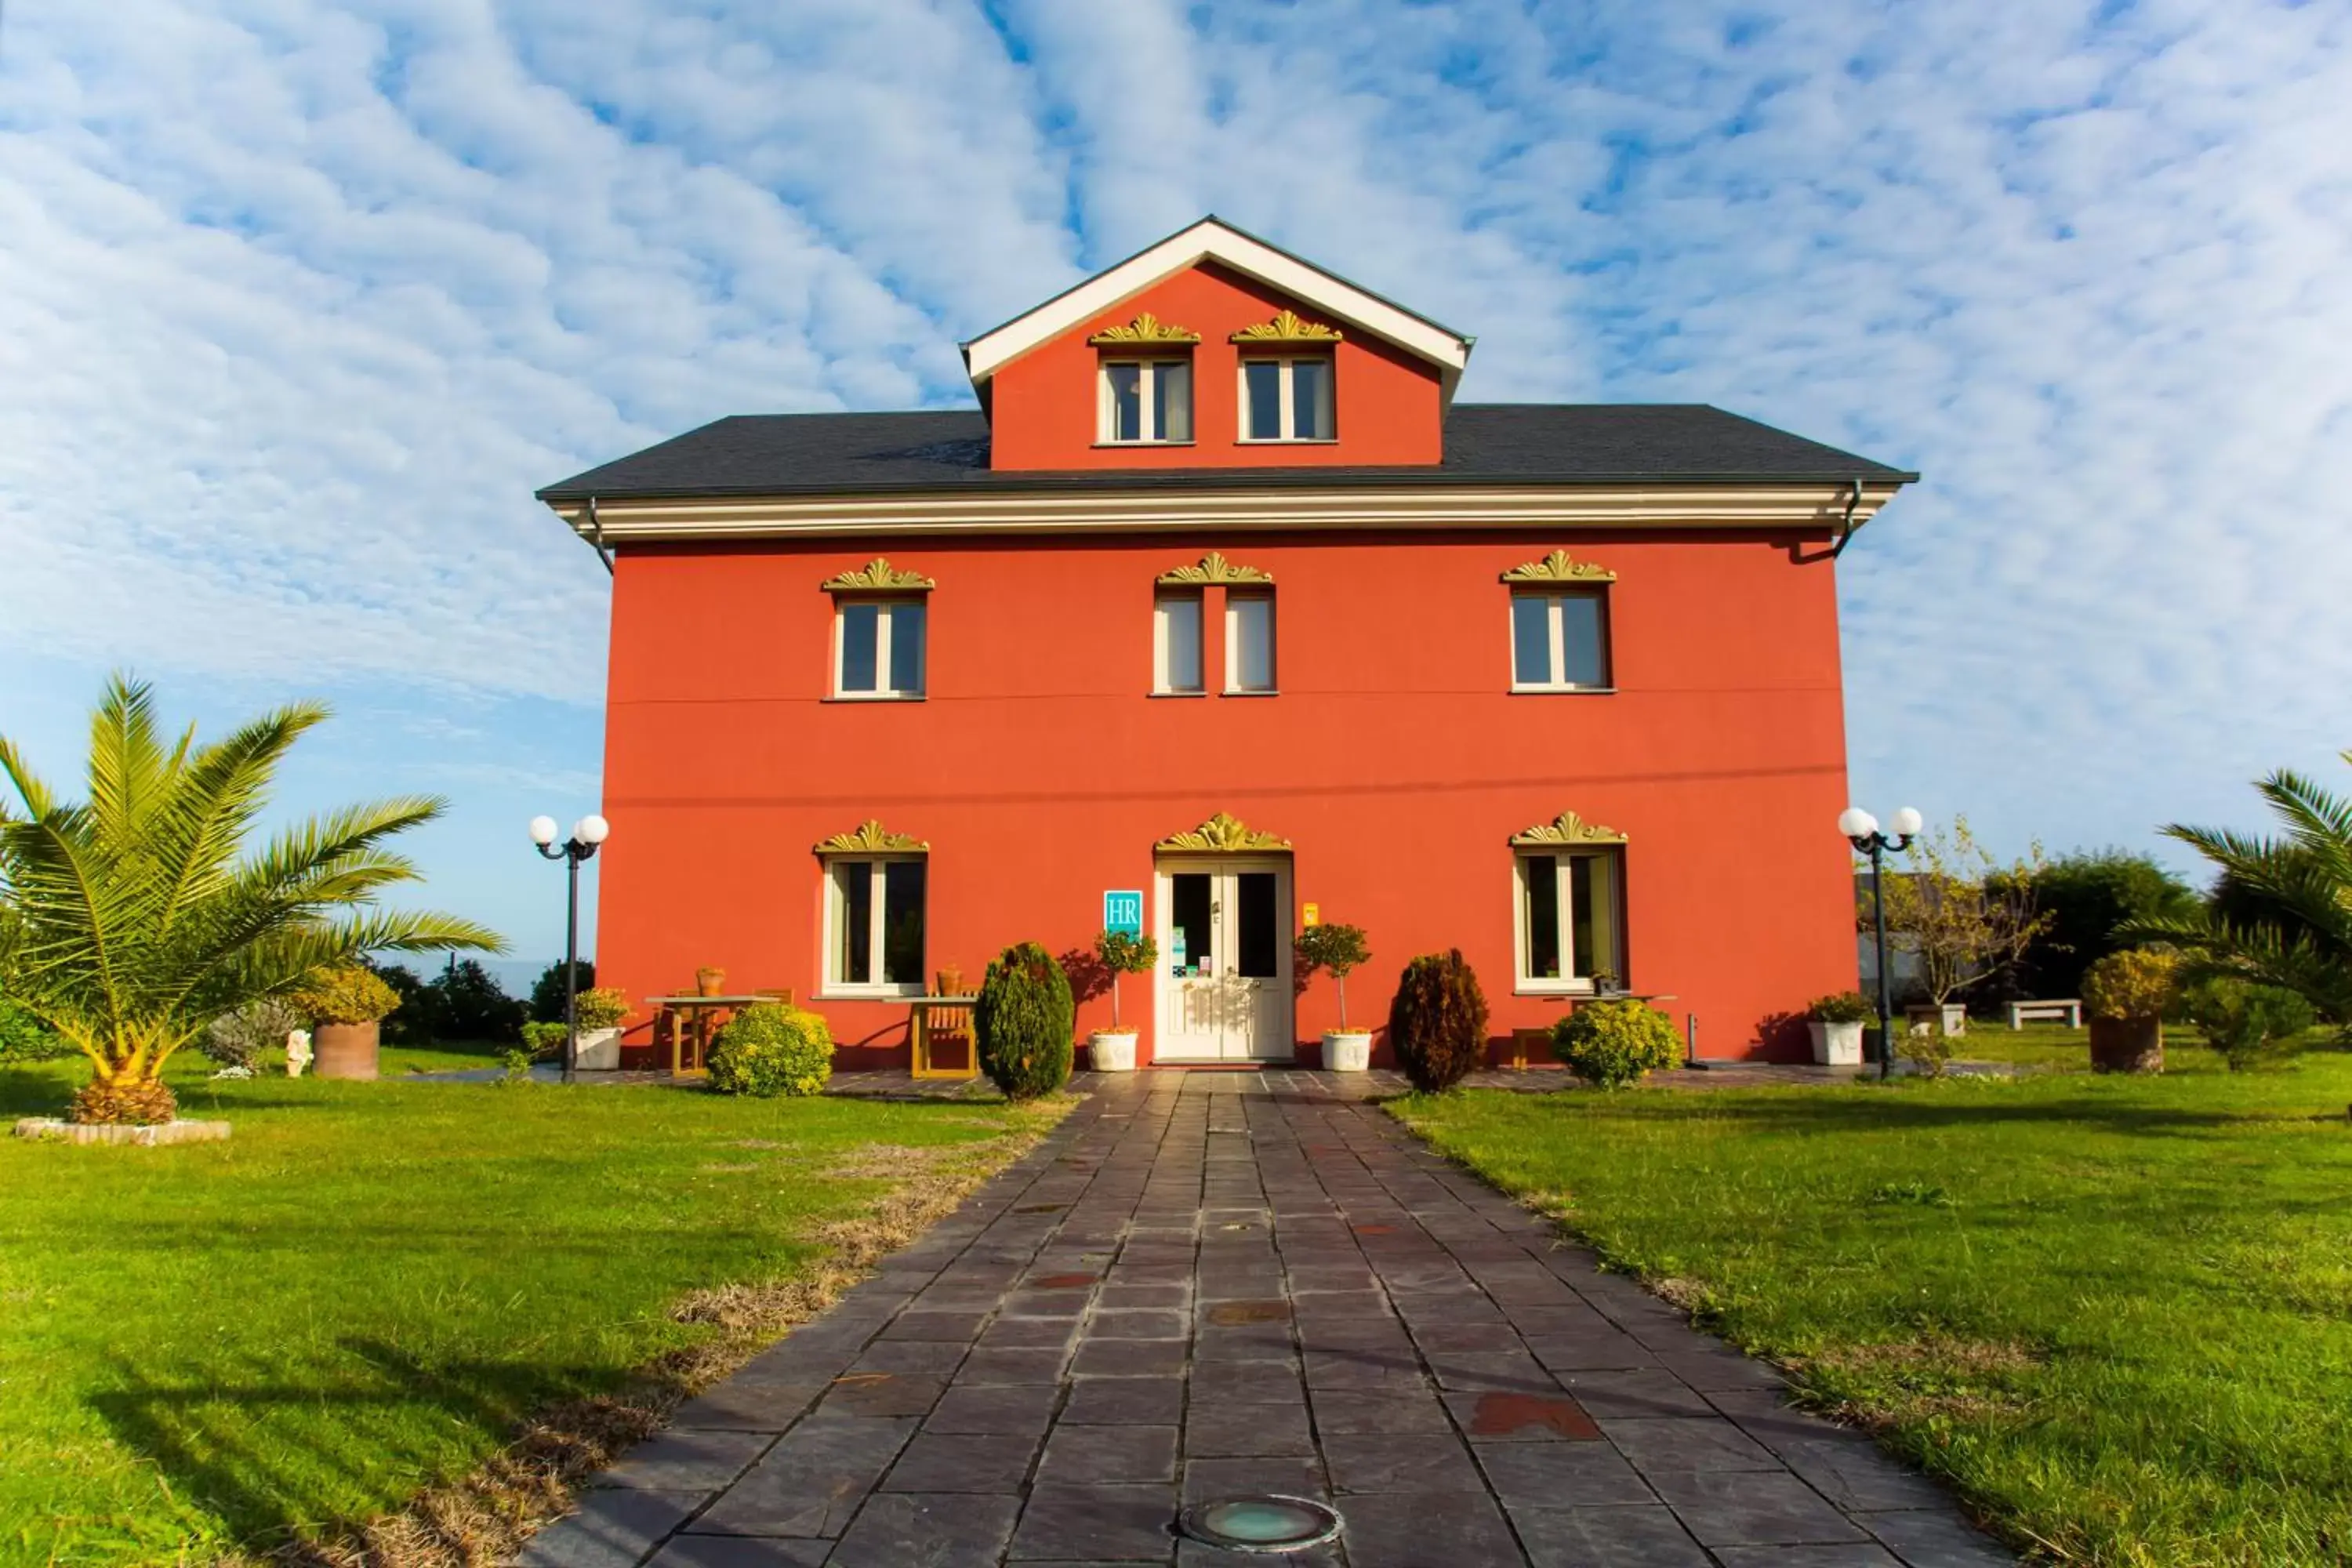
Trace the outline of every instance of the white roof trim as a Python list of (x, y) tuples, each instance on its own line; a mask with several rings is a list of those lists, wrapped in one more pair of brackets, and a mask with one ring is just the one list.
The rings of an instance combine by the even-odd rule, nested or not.
[(962, 346), (969, 372), (976, 388), (1011, 360), (1089, 320), (1158, 280), (1209, 258), (1438, 366), (1448, 402), (1474, 342), (1209, 216)]

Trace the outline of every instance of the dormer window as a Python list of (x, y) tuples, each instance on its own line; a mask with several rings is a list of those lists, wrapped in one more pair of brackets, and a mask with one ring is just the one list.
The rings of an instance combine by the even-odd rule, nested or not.
[(1326, 354), (1244, 359), (1241, 364), (1242, 439), (1248, 442), (1328, 441), (1334, 438), (1332, 360)]
[(1188, 359), (1137, 360), (1105, 359), (1100, 369), (1100, 440), (1106, 444), (1180, 444), (1192, 441), (1192, 366)]

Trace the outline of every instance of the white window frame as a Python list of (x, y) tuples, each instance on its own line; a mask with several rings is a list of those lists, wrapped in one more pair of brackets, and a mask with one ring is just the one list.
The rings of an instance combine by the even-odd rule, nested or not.
[[(1621, 984), (1625, 984), (1625, 858), (1621, 850), (1606, 847), (1553, 850), (1514, 847), (1512, 864), (1513, 958), (1516, 994), (1591, 994), (1595, 988), (1592, 976), (1576, 974), (1572, 883), (1568, 862), (1580, 858), (1609, 860), (1612, 867), (1610, 892), (1610, 911), (1619, 966), (1616, 977)], [(1528, 952), (1527, 861), (1540, 858), (1555, 861), (1554, 886), (1562, 974), (1556, 976), (1536, 976), (1528, 974)]]
[[(1327, 353), (1292, 355), (1248, 355), (1242, 358), (1237, 368), (1236, 405), (1239, 412), (1238, 444), (1328, 444), (1336, 441), (1336, 357)], [(1277, 364), (1280, 404), (1279, 426), (1281, 434), (1274, 437), (1254, 437), (1250, 433), (1252, 427), (1248, 371), (1251, 364)], [(1315, 363), (1325, 368), (1318, 402), (1319, 424), (1331, 434), (1322, 436), (1299, 436), (1297, 431), (1293, 368), (1300, 363)]]
[[(1153, 605), (1153, 694), (1168, 696), (1198, 696), (1206, 694), (1206, 594), (1199, 590), (1155, 590)], [(1173, 602), (1187, 603), (1196, 607), (1201, 666), (1198, 683), (1185, 687), (1173, 684), (1171, 679), (1167, 605)]]
[[(1513, 591), (1505, 626), (1511, 691), (1517, 693), (1614, 692), (1613, 629), (1608, 591), (1601, 588), (1540, 588)], [(1530, 683), (1520, 679), (1517, 660), (1517, 603), (1524, 598), (1546, 603), (1549, 668), (1565, 674), (1566, 669), (1563, 602), (1571, 598), (1594, 600), (1598, 604), (1603, 683), (1588, 685), (1560, 679)]]
[[(1223, 615), (1224, 671), (1223, 696), (1260, 697), (1279, 694), (1279, 615), (1273, 592), (1226, 590)], [(1263, 689), (1241, 686), (1242, 656), (1238, 605), (1244, 601), (1262, 601), (1267, 605), (1267, 658), (1269, 682)]]
[[(920, 701), (926, 696), (930, 640), (927, 599), (920, 597), (884, 597), (842, 595), (835, 601), (833, 645), (833, 695), (836, 700)], [(876, 689), (854, 690), (845, 688), (845, 614), (854, 605), (877, 608)], [(916, 672), (917, 685), (902, 688), (897, 679), (902, 673), (892, 668), (892, 616), (908, 605), (921, 609), (923, 616), (923, 670)]]
[(844, 865), (869, 864), (868, 956), (873, 973), (879, 973), (883, 963), (887, 910), (887, 864), (917, 861), (925, 864), (923, 900), (924, 952), (920, 973), (929, 973), (929, 900), (931, 885), (927, 855), (917, 853), (874, 853), (862, 851), (823, 858), (823, 914), (819, 973), (824, 976), (820, 998), (886, 998), (925, 995), (928, 987), (924, 981), (894, 983), (843, 979), (835, 971), (847, 902), (837, 870)]
[[(1098, 401), (1097, 445), (1108, 446), (1187, 446), (1194, 444), (1197, 411), (1192, 405), (1192, 363), (1189, 357), (1148, 358), (1139, 356), (1115, 355), (1101, 359), (1097, 370)], [(1154, 397), (1154, 386), (1161, 372), (1177, 367), (1186, 372), (1186, 436), (1169, 437), (1164, 432), (1150, 429), (1158, 400)], [(1147, 432), (1135, 439), (1117, 437), (1115, 401), (1109, 372), (1116, 366), (1136, 366), (1139, 370), (1139, 419)]]

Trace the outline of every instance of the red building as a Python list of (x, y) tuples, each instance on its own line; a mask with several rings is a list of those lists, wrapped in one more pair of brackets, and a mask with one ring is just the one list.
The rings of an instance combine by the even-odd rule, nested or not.
[[(1377, 1023), (1409, 957), (1459, 946), (1482, 977), (1497, 1034), (1557, 1019), (1565, 998), (1615, 981), (1696, 1025), (1705, 1056), (1780, 1054), (1769, 1019), (1856, 982), (1849, 852), (1833, 822), (1846, 801), (1834, 554), (1913, 475), (1704, 405), (1472, 405), (1453, 399), (1473, 341), (1211, 218), (963, 345), (977, 410), (730, 417), (546, 489), (541, 499), (609, 555), (614, 570), (599, 977), (638, 995), (690, 988), (698, 966), (724, 966), (733, 986), (790, 986), (829, 1018), (848, 1066), (905, 1061), (907, 998), (950, 964), (974, 979), (1004, 944), (1034, 938), (1057, 952), (1092, 943), (1109, 892), (1138, 891), (1161, 963), (1122, 986), (1145, 1060), (1310, 1059), (1336, 1012), (1329, 981), (1295, 986), (1291, 939), (1314, 917), (1364, 926), (1376, 956), (1350, 983), (1350, 1016)], [(1082, 1004), (1080, 1031), (1108, 1020), (1101, 996)]]

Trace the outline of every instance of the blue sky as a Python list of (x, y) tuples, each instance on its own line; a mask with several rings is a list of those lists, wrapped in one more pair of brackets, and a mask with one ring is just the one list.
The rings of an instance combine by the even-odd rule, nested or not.
[(2283, 763), (2331, 774), (2352, 733), (2345, 591), (2352, 568), (2352, 8), (2343, 4), (1486, 4), (800, 0), (789, 5), (271, 0), (10, 0), (0, 37), (0, 726), (58, 774), (74, 766), (82, 711), (109, 667), (134, 667), (207, 729), (293, 695), (326, 696), (340, 712), (288, 774), (289, 807), (419, 787), (451, 796), (450, 817), (418, 838), (435, 901), (493, 921), (534, 959), (561, 948), (561, 874), (530, 857), (520, 824), (596, 804), (606, 577), (530, 495), (537, 486), (725, 413), (963, 404), (955, 342), (1211, 210), (1480, 337), (1464, 398), (1709, 401), (1925, 472), (1841, 563), (1855, 796), (1969, 816), (1996, 847), (2153, 846), (2160, 821), (2254, 821), (2247, 779)]

